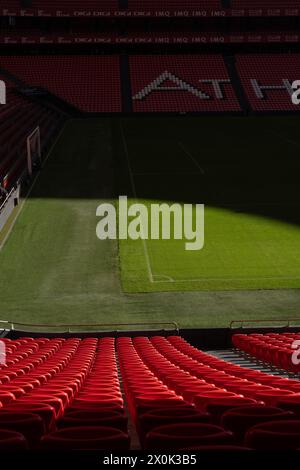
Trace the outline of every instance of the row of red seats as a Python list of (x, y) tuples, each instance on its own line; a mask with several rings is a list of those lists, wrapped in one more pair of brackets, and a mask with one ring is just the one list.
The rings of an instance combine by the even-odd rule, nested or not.
[(299, 347), (300, 349), (300, 334), (294, 333), (267, 333), (265, 334), (233, 334), (232, 341), (235, 347), (253, 356), (263, 362), (271, 364), (280, 369), (283, 369), (297, 374), (300, 370)]
[(104, 338), (100, 341), (94, 338), (88, 338), (81, 341), (75, 338), (65, 340), (61, 338), (49, 340), (44, 338), (37, 340), (27, 338), (16, 342), (6, 342), (7, 358), (6, 366), (1, 367), (0, 378), (0, 398), (3, 408), (0, 413), (1, 428), (21, 433), (20, 446), (32, 448), (106, 448), (124, 450), (129, 448), (130, 441), (127, 431), (127, 420), (124, 413), (123, 401), (120, 390), (114, 344), (114, 338)]
[[(228, 364), (193, 348), (178, 337), (168, 338), (155, 337), (150, 340), (146, 338), (123, 338), (118, 345), (122, 373), (124, 379), (126, 395), (133, 418), (136, 424), (143, 447), (147, 449), (157, 449), (184, 448), (195, 446), (200, 449), (210, 445), (219, 446), (231, 446), (236, 445), (252, 448), (268, 448), (272, 446), (268, 429), (264, 431), (265, 437), (257, 441), (257, 433), (261, 433), (262, 426), (272, 421), (274, 429), (282, 426), (278, 421), (284, 420), (286, 428), (299, 429), (299, 424), (294, 413), (271, 405), (287, 396), (294, 395), (300, 404), (299, 395), (290, 390), (285, 390), (284, 386), (294, 387), (295, 383), (286, 379), (282, 381), (283, 389), (277, 388), (281, 385), (279, 379), (266, 374), (258, 375), (256, 379), (267, 380), (275, 386), (265, 386), (255, 381), (255, 377), (251, 376), (253, 381), (238, 377), (238, 373), (250, 374), (252, 371), (237, 366), (236, 375), (226, 374), (224, 370), (220, 371), (221, 365), (227, 370)], [(279, 437), (281, 448), (299, 447), (299, 434), (290, 440)], [(180, 353), (179, 348), (187, 349), (190, 355), (199, 353), (198, 360), (192, 359), (189, 355)], [(253, 395), (263, 393), (264, 402), (260, 401)], [(238, 390), (238, 385), (243, 386), (244, 396)], [(249, 394), (253, 398), (246, 398)], [(235, 372), (233, 367), (231, 373)]]
[[(298, 0), (231, 0), (225, 9), (221, 0), (190, 0), (188, 6), (181, 0), (142, 0), (128, 0), (125, 10), (123, 3), (121, 11), (148, 12), (158, 13), (167, 11), (184, 12), (188, 11), (189, 13), (197, 11), (201, 12), (218, 11), (225, 11), (231, 8), (234, 9), (264, 10), (278, 9), (286, 10), (290, 8), (299, 8)], [(119, 4), (118, 0), (85, 0), (85, 2), (78, 0), (72, 0), (71, 5), (69, 0), (56, 0), (48, 1), (32, 0), (31, 4), (23, 9), (19, 0), (6, 0), (5, 7), (2, 7), (2, 13), (7, 16), (8, 12), (12, 15), (16, 15), (20, 14), (21, 10), (36, 13), (39, 11), (40, 16), (51, 14), (61, 16), (62, 12), (66, 15), (85, 16), (86, 13), (94, 12), (96, 17), (97, 12), (109, 12), (116, 15), (119, 10)]]
[[(294, 449), (299, 447), (299, 410), (300, 400), (298, 380), (283, 379), (256, 371), (246, 369), (216, 358), (196, 349), (179, 337), (171, 337), (167, 339), (159, 337), (153, 337), (151, 342), (164, 358), (168, 358), (172, 364), (179, 366), (182, 370), (189, 371), (205, 383), (195, 384), (194, 378), (190, 377), (190, 393), (185, 396), (191, 400), (199, 411), (209, 412), (212, 416), (214, 421), (225, 429), (232, 431), (239, 444), (258, 449), (272, 449), (275, 442), (279, 449)], [(247, 403), (246, 398), (255, 399), (256, 403)], [(186, 385), (187, 377), (181, 383), (182, 390)], [(156, 368), (157, 359), (151, 364)], [(175, 382), (173, 388), (178, 387), (179, 382)], [(209, 388), (213, 385), (219, 388)], [(229, 392), (235, 392), (231, 397)], [(139, 354), (143, 354), (141, 349)], [(284, 423), (279, 422), (284, 419)]]
[[(229, 363), (216, 357), (210, 355), (193, 347), (181, 338), (170, 338), (170, 342), (181, 352), (188, 356), (201, 362), (209, 367), (208, 372), (219, 375), (221, 379), (221, 384), (230, 389), (230, 384), (228, 385), (227, 380), (242, 380), (242, 383), (234, 383), (235, 391), (236, 391), (248, 396), (260, 399), (267, 400), (269, 404), (275, 404), (272, 395), (273, 393), (276, 401), (277, 391), (271, 390), (269, 400), (268, 399), (268, 387), (278, 390), (292, 392), (296, 393), (297, 396), (300, 391), (300, 384), (299, 380), (295, 379), (284, 378), (262, 372), (258, 370), (248, 369), (235, 364)], [(266, 390), (267, 395), (262, 395), (263, 389), (259, 388), (263, 386)], [(243, 383), (246, 378), (246, 384)], [(215, 381), (215, 374), (213, 376)]]
[(32, 86), (39, 86), (47, 89), (57, 96), (83, 111), (92, 112), (121, 112), (121, 92), (119, 62), (119, 56), (39, 56), (38, 60), (33, 56), (29, 56), (15, 57), (11, 56), (9, 57), (1, 57), (0, 64), (26, 83)]
[(83, 11), (106, 11), (104, 10), (111, 11), (118, 10), (118, 0), (72, 0), (72, 2), (69, 0), (42, 0), (32, 0), (27, 7), (22, 6), (20, 0), (5, 0), (5, 7), (1, 6), (3, 10), (9, 10), (10, 13), (14, 13), (18, 14), (22, 10), (46, 11), (52, 12), (54, 11), (67, 12), (71, 13)]
[(268, 10), (275, 9), (299, 9), (299, 4), (298, 0), (242, 0), (231, 0), (231, 8), (248, 8), (253, 10), (258, 9), (256, 10), (264, 9)]
[[(122, 77), (119, 56), (39, 56), (38, 61), (34, 56), (0, 57), (0, 65), (28, 85), (42, 87), (83, 111), (112, 113), (122, 111), (121, 80), (127, 81), (130, 77), (132, 106), (134, 112), (237, 112), (241, 110), (234, 83), (228, 73), (224, 59), (220, 54), (174, 55), (129, 56), (129, 77)], [(300, 107), (292, 102), (292, 83), (300, 77), (300, 54), (287, 55), (281, 54), (250, 54), (236, 56), (236, 68), (243, 88), (248, 99), (249, 105), (254, 111), (298, 111)]]
[(0, 402), (2, 406), (0, 413), (0, 448), (89, 449), (128, 449), (130, 444), (127, 428), (127, 411), (136, 427), (143, 449), (154, 449), (221, 448), (240, 448), (271, 449), (275, 441), (277, 447), (283, 450), (300, 448), (300, 404), (299, 381), (281, 378), (226, 362), (197, 349), (178, 336), (165, 337), (118, 338), (115, 350), (115, 339), (109, 337), (100, 339), (24, 338), (13, 341), (6, 339), (6, 364), (0, 367)]
[(74, 45), (74, 46), (87, 44), (102, 45), (138, 45), (142, 46), (152, 44), (159, 46), (171, 44), (181, 45), (184, 44), (211, 44), (209, 43), (222, 44), (226, 43), (233, 44), (241, 44), (245, 43), (266, 44), (278, 43), (287, 44), (298, 44), (300, 40), (299, 32), (295, 30), (291, 31), (278, 30), (276, 31), (265, 30), (255, 31), (222, 32), (214, 31), (183, 31), (163, 30), (147, 32), (143, 31), (130, 31), (126, 34), (115, 31), (104, 31), (98, 32), (79, 30), (78, 32), (56, 31), (46, 33), (40, 30), (7, 29), (0, 32), (0, 43), (8, 45), (25, 45), (42, 44)]
[(189, 0), (188, 6), (181, 0), (164, 0), (163, 2), (160, 0), (143, 0), (142, 2), (139, 0), (128, 0), (128, 8), (135, 11), (159, 11), (186, 10), (193, 11), (202, 10), (221, 9), (222, 5), (221, 0)]

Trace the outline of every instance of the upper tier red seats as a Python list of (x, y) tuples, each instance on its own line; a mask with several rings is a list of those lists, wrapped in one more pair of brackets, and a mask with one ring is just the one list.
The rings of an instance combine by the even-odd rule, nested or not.
[(38, 60), (33, 56), (11, 57), (2, 57), (0, 59), (0, 65), (7, 69), (16, 76), (31, 86), (37, 86), (42, 87), (83, 111), (88, 112), (121, 112), (121, 98), (120, 81), (119, 60), (119, 56), (39, 56)]
[(240, 107), (226, 69), (224, 61), (221, 55), (199, 55), (161, 56), (130, 56), (130, 70), (133, 108), (135, 112), (210, 112), (239, 111)]
[[(108, 113), (127, 111), (131, 101), (133, 112), (148, 113), (208, 113), (229, 113), (242, 111), (237, 95), (241, 98), (238, 82), (227, 69), (223, 55), (211, 54), (196, 55), (157, 55), (129, 56), (129, 72), (121, 65), (119, 56), (39, 56), (39, 60), (32, 56), (0, 57), (0, 66), (7, 70), (29, 86), (44, 88), (73, 106), (85, 112)], [(300, 106), (292, 103), (292, 82), (300, 78), (300, 54), (263, 54), (249, 54), (236, 56), (236, 69), (244, 92), (250, 105), (244, 104), (245, 110), (251, 109), (258, 112), (273, 111), (300, 111)], [(2, 112), (8, 112), (10, 107), (2, 107)], [(29, 122), (36, 117), (32, 112)], [(15, 100), (11, 96), (9, 101), (13, 104)], [(18, 126), (21, 133), (22, 126)]]
[(128, 0), (128, 9), (136, 11), (177, 11), (182, 10), (197, 11), (214, 9), (221, 10), (221, 0), (189, 0), (188, 5), (182, 0), (143, 0), (142, 2), (139, 0)]
[(231, 8), (245, 8), (253, 10), (258, 9), (256, 10), (264, 9), (273, 10), (278, 8), (281, 9), (295, 8), (299, 9), (299, 4), (298, 0), (231, 0)]
[(75, 12), (90, 11), (114, 11), (118, 9), (118, 0), (72, 0), (70, 3), (70, 0), (32, 0), (32, 5), (26, 8), (21, 6), (20, 0), (6, 0), (5, 5), (1, 5), (1, 10), (9, 10), (9, 12), (13, 14), (22, 10), (32, 10), (36, 11), (40, 10), (46, 14), (48, 12), (58, 11), (71, 14)]
[[(230, 10), (231, 7), (237, 16), (239, 9), (253, 10), (263, 10), (267, 11), (271, 10), (270, 14), (276, 15), (276, 9), (282, 10), (299, 8), (299, 3), (295, 0), (230, 0), (224, 9), (224, 3), (220, 0), (191, 0), (187, 3), (183, 0), (128, 0), (128, 8), (122, 8), (121, 13), (125, 12), (128, 14), (132, 11), (147, 13), (151, 12), (156, 14), (160, 12), (176, 12), (180, 13), (185, 12), (222, 11)], [(98, 17), (99, 12), (109, 12), (113, 15), (119, 15), (119, 0), (73, 0), (71, 3), (70, 0), (32, 0), (32, 6), (26, 8), (22, 7), (19, 0), (6, 0), (5, 5), (1, 6), (0, 13), (13, 15), (20, 14), (21, 11), (33, 12), (40, 15), (45, 16), (56, 14), (59, 16), (66, 15), (83, 16), (93, 13)]]
[(300, 77), (300, 54), (253, 54), (249, 55), (236, 55), (236, 67), (249, 102), (252, 109), (256, 111), (285, 111), (292, 110), (296, 111), (300, 108), (292, 102), (291, 95), (293, 92), (291, 89), (291, 84)]
[(122, 32), (115, 29), (111, 31), (104, 30), (100, 31), (89, 30), (87, 31), (82, 27), (71, 31), (56, 29), (53, 31), (44, 31), (38, 28), (33, 29), (9, 28), (4, 28), (0, 30), (0, 44), (4, 44), (8, 46), (43, 45), (49, 45), (54, 44), (62, 46), (67, 45), (74, 45), (74, 52), (78, 46), (95, 44), (103, 47), (121, 44), (127, 48), (140, 46), (142, 52), (145, 45), (155, 45), (159, 51), (163, 45), (198, 44), (208, 44), (217, 42), (224, 44), (242, 44), (255, 42), (256, 45), (263, 44), (298, 44), (300, 39), (299, 34), (297, 30), (275, 30), (235, 31), (191, 31), (179, 31), (171, 27), (158, 30), (146, 31), (137, 30)]

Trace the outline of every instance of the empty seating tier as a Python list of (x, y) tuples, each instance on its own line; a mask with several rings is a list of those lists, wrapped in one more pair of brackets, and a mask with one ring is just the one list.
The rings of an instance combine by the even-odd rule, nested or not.
[(252, 11), (257, 10), (269, 10), (271, 15), (271, 9), (273, 11), (273, 15), (277, 15), (274, 10), (279, 9), (299, 9), (299, 4), (298, 0), (241, 0), (231, 0), (231, 8), (240, 8), (251, 9)]
[(121, 2), (117, 0), (75, 0), (71, 2), (67, 0), (33, 0), (22, 4), (19, 0), (6, 0), (5, 7), (1, 5), (0, 14), (7, 16), (24, 15), (24, 11), (27, 15), (50, 16), (63, 16), (88, 17), (92, 16), (99, 17), (147, 16), (151, 15), (156, 17), (160, 17), (172, 15), (181, 17), (192, 16), (199, 16), (204, 17), (212, 15), (217, 16), (243, 16), (247, 14), (260, 16), (265, 15), (273, 16), (297, 14), (299, 10), (299, 4), (297, 0), (229, 0), (224, 1), (220, 0), (190, 0), (187, 6), (187, 2), (183, 0), (129, 0), (125, 2)]
[[(296, 333), (267, 333), (263, 334), (235, 334), (232, 339), (234, 347), (252, 356), (265, 363), (269, 363), (279, 369), (281, 369), (296, 373), (300, 372), (300, 334)], [(281, 386), (284, 386), (284, 379), (278, 379)], [(299, 383), (297, 379), (292, 386), (297, 387)]]
[[(280, 449), (300, 448), (300, 398), (298, 381), (286, 379), (241, 367), (217, 358), (192, 346), (179, 336), (160, 337), (124, 337), (84, 338), (21, 338), (16, 340), (4, 339), (6, 350), (6, 364), (0, 367), (0, 449), (98, 449), (125, 450), (130, 448), (131, 436), (127, 429), (135, 425), (141, 447), (147, 450), (205, 448), (270, 448), (270, 433), (275, 432)], [(282, 423), (282, 433), (292, 435), (291, 439), (280, 439), (281, 428), (278, 423)]]
[(128, 9), (136, 11), (142, 10), (147, 11), (177, 11), (181, 9), (185, 10), (194, 11), (208, 10), (217, 9), (217, 10), (222, 8), (221, 0), (189, 0), (188, 6), (181, 0), (164, 0), (163, 2), (160, 0), (143, 0), (143, 3), (139, 0), (128, 0)]
[(0, 65), (8, 70), (29, 85), (44, 88), (70, 104), (86, 112), (99, 112), (108, 113), (121, 111), (121, 100), (120, 81), (119, 60), (119, 56), (39, 56), (38, 62), (34, 56), (24, 56), (20, 57), (0, 57)]
[(117, 113), (121, 112), (152, 113), (235, 113), (252, 110), (256, 112), (299, 112), (300, 107), (292, 101), (293, 82), (300, 78), (300, 54), (259, 54), (237, 55), (235, 62), (235, 75), (232, 68), (234, 64), (220, 54), (196, 54), (194, 55), (151, 55), (123, 56), (122, 61), (118, 55), (103, 56), (40, 56), (38, 61), (32, 56), (0, 56), (0, 67), (22, 82), (26, 86), (42, 88), (79, 110), (91, 113)]
[(199, 55), (177, 56), (130, 56), (130, 68), (133, 108), (135, 112), (212, 112), (239, 111), (240, 107), (221, 55)]
[(58, 12), (71, 15), (80, 16), (80, 12), (89, 11), (99, 12), (100, 11), (114, 11), (118, 10), (118, 0), (72, 0), (72, 3), (68, 0), (32, 0), (29, 5), (27, 1), (27, 7), (18, 0), (6, 0), (5, 5), (5, 9), (3, 5), (2, 8), (3, 12), (5, 15), (7, 10), (10, 14), (20, 14), (21, 11), (28, 10), (38, 14), (39, 10), (39, 16), (45, 16), (50, 13), (54, 14), (54, 13)]

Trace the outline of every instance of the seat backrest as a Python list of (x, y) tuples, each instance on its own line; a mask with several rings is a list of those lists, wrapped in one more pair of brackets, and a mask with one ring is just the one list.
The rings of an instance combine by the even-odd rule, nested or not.
[(42, 419), (39, 415), (30, 412), (16, 411), (5, 411), (5, 407), (4, 410), (0, 410), (0, 418), (1, 428), (4, 429), (18, 432), (24, 435), (30, 445), (38, 442), (43, 435), (45, 431), (45, 427), (44, 423)]
[(233, 434), (225, 430), (219, 426), (211, 425), (213, 424), (193, 423), (182, 423), (178, 424), (167, 425), (156, 428), (148, 433), (145, 440), (145, 448), (148, 449), (169, 449), (167, 450), (179, 449), (191, 446), (217, 444), (232, 444), (234, 441)]
[(273, 421), (284, 420), (289, 420), (293, 417), (292, 413), (280, 409), (276, 407), (271, 407), (259, 405), (250, 405), (252, 406), (241, 407), (229, 410), (224, 413), (221, 419), (221, 425), (225, 428), (230, 430), (236, 434), (240, 438), (242, 438), (248, 429), (257, 424)]
[(27, 450), (28, 448), (28, 444), (25, 437), (22, 434), (15, 431), (0, 429), (0, 450), (6, 451), (11, 450)]
[(77, 450), (82, 450), (86, 449), (91, 450), (104, 450), (108, 449), (115, 450), (128, 450), (130, 446), (130, 440), (128, 434), (114, 428), (101, 426), (80, 426), (76, 427), (73, 427), (61, 429), (45, 436), (41, 440), (41, 448), (46, 449)]
[(300, 446), (300, 420), (279, 420), (271, 422), (266, 422), (258, 424), (249, 429), (245, 437), (245, 445), (253, 448), (257, 450), (263, 450), (267, 451), (276, 449), (281, 451), (292, 450), (297, 450)]

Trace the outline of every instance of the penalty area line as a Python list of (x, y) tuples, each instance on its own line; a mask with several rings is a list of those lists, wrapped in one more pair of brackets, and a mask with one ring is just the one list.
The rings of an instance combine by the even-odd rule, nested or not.
[[(172, 278), (172, 277), (165, 275), (161, 274), (163, 275), (153, 275), (153, 283), (168, 282), (173, 283), (177, 281)], [(155, 278), (161, 278), (161, 280), (157, 279)]]
[(178, 144), (179, 146), (186, 155), (191, 159), (194, 164), (199, 170), (202, 175), (206, 174), (205, 173), (204, 169), (201, 167), (195, 157), (189, 152), (181, 141), (178, 141)]
[(173, 280), (169, 280), (167, 278), (170, 276), (160, 275), (155, 276), (158, 277), (162, 277), (166, 278), (167, 279), (158, 280), (153, 281), (156, 283), (166, 283), (170, 282), (175, 283), (189, 283), (193, 282), (214, 281), (249, 281), (272, 280), (289, 280), (291, 281), (296, 280), (300, 280), (300, 276), (292, 277), (276, 276), (278, 277), (268, 277), (246, 278), (204, 278), (182, 279), (177, 279), (169, 278)]

